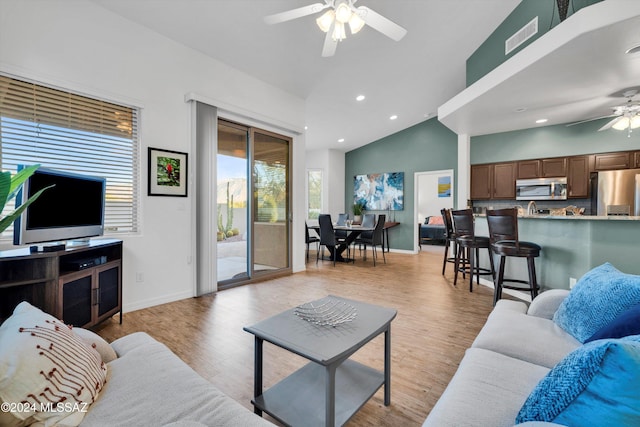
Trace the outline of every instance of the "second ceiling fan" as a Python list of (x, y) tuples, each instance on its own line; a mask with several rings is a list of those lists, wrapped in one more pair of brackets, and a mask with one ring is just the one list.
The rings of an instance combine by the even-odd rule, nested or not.
[(394, 40), (398, 41), (406, 35), (407, 30), (385, 17), (365, 6), (354, 7), (357, 0), (325, 0), (325, 3), (317, 3), (268, 16), (263, 19), (268, 24), (276, 24), (318, 13), (324, 10), (329, 9), (315, 20), (322, 31), (326, 33), (322, 54), (323, 57), (334, 56), (338, 42), (346, 38), (346, 32), (345, 28), (348, 24), (351, 34), (356, 34), (365, 24)]

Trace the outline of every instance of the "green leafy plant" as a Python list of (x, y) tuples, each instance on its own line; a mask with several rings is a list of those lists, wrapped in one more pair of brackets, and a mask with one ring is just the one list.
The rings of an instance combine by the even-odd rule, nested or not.
[(365, 206), (363, 202), (355, 202), (353, 206), (353, 212), (354, 216), (358, 215), (362, 215), (362, 214), (364, 210), (364, 206)]
[[(8, 202), (15, 198), (23, 184), (41, 165), (33, 165), (23, 169), (11, 177), (11, 172), (0, 172), (0, 213), (3, 211)], [(51, 187), (46, 187), (35, 194), (17, 209), (11, 212), (0, 219), (0, 233), (7, 229), (22, 213), (33, 202), (46, 190)]]

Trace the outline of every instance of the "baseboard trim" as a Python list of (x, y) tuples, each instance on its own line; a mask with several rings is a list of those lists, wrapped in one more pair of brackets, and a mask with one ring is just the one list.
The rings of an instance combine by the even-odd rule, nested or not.
[[(516, 290), (508, 289), (503, 289), (503, 293), (513, 296), (526, 302), (531, 302), (531, 297), (530, 293)], [(480, 277), (480, 284), (489, 288), (494, 289), (494, 282)]]
[(158, 297), (135, 302), (136, 303), (129, 303), (123, 304), (123, 311), (124, 313), (138, 310), (151, 307), (184, 299), (194, 297), (194, 294), (191, 292), (181, 292), (179, 293), (170, 294)]

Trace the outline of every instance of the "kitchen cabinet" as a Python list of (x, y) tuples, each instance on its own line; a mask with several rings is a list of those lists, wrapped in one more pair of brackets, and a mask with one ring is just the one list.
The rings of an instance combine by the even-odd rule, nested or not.
[(633, 153), (633, 167), (636, 168), (640, 168), (640, 151), (637, 151)]
[(567, 168), (568, 172), (567, 174), (568, 198), (585, 198), (589, 197), (590, 173), (590, 156), (577, 156), (573, 157), (569, 157), (567, 160), (568, 167)]
[(596, 171), (612, 170), (623, 169), (628, 169), (630, 166), (631, 152), (617, 152), (615, 153), (602, 153), (594, 155), (595, 163), (594, 167)]
[(504, 199), (515, 199), (515, 182), (517, 174), (517, 163), (513, 162), (502, 163), (477, 165), (471, 165), (471, 188), (470, 195), (472, 200)]
[(517, 165), (514, 161), (509, 163), (502, 163), (494, 164), (492, 199), (515, 199), (515, 185)]
[(541, 174), (540, 176), (545, 178), (550, 177), (562, 177), (567, 176), (567, 158), (563, 157), (558, 158), (550, 158), (541, 160)]
[(517, 179), (530, 179), (556, 177), (563, 177), (567, 175), (567, 158), (563, 157), (557, 158), (537, 159), (518, 161)]
[(470, 196), (472, 200), (486, 200), (491, 199), (492, 187), (491, 185), (493, 177), (493, 165), (487, 164), (480, 165), (471, 165), (471, 181)]
[(517, 179), (531, 179), (540, 177), (540, 169), (541, 161), (536, 159), (534, 160), (530, 160), (518, 161), (518, 170)]

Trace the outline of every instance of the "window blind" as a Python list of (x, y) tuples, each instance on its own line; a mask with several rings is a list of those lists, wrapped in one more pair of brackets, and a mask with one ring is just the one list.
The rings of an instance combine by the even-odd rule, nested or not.
[[(107, 182), (105, 208), (105, 234), (137, 232), (138, 178), (138, 113), (137, 109), (79, 95), (0, 75), (0, 139), (1, 143), (0, 158), (3, 170), (15, 173), (19, 165), (39, 164), (44, 167), (106, 178)], [(12, 202), (7, 210), (14, 208)]]

